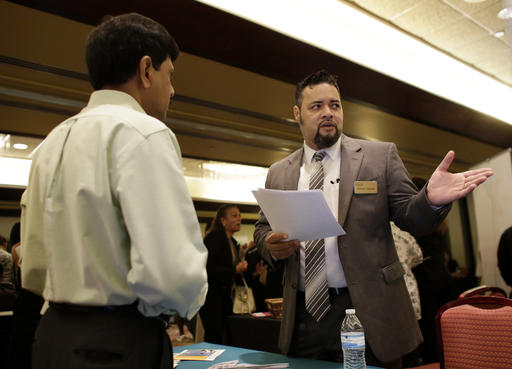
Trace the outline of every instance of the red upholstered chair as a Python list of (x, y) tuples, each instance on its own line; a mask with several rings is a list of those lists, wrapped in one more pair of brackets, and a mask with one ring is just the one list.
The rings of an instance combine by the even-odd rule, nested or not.
[(502, 289), (498, 287), (492, 287), (484, 285), (482, 285), (465, 291), (459, 295), (459, 298), (478, 296), (488, 296), (507, 297), (506, 292)]
[(447, 303), (440, 308), (436, 316), (436, 326), (440, 356), (440, 369), (512, 369), (512, 300), (502, 297), (477, 296), (458, 299)]

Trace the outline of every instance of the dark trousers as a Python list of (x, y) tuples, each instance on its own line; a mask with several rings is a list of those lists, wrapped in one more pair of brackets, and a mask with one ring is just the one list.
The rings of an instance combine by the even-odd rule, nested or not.
[(37, 326), (41, 318), (40, 311), (43, 305), (44, 301), (42, 297), (22, 288), (19, 292), (14, 308), (14, 313), (10, 338), (9, 344), (7, 369), (31, 369), (31, 354), (34, 337)]
[[(330, 295), (331, 307), (328, 313), (318, 322), (306, 311), (305, 304), (305, 296), (304, 292), (297, 292), (295, 326), (289, 353), (290, 356), (304, 357), (312, 359), (343, 362), (343, 355), (341, 347), (340, 332), (342, 322), (345, 316), (345, 310), (353, 307), (348, 289), (344, 288), (336, 291), (333, 289), (329, 289)], [(376, 358), (367, 341), (366, 343), (366, 363), (370, 365), (393, 369), (398, 369), (402, 367), (401, 363), (401, 359), (388, 363), (383, 363)]]
[(204, 340), (209, 343), (222, 344), (225, 330), (227, 316), (232, 315), (233, 305), (231, 298), (231, 288), (223, 286), (211, 286), (208, 290), (204, 306), (200, 310), (200, 315), (204, 330)]
[(163, 322), (157, 318), (149, 318), (142, 315), (133, 305), (114, 309), (95, 307), (88, 308), (69, 306), (51, 305), (42, 318), (37, 329), (33, 349), (33, 369), (140, 369), (172, 369), (172, 347), (164, 326)]

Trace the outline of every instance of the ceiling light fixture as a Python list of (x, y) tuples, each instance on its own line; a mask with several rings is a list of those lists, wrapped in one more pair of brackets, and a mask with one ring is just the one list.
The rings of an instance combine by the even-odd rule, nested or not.
[(512, 7), (505, 7), (507, 8), (503, 8), (498, 14), (498, 18), (506, 20), (507, 19), (512, 19)]
[(30, 170), (31, 160), (27, 160), (23, 159), (6, 157), (0, 157), (0, 168), (3, 168), (0, 172), (0, 185), (3, 187), (19, 187), (23, 188), (27, 186), (28, 182), (29, 174)]
[(311, 0), (267, 0), (251, 1), (229, 0), (198, 0), (198, 1), (230, 13), (317, 47), (431, 93), (512, 124), (512, 116), (509, 107), (512, 96), (512, 88), (441, 52), (351, 7), (337, 0), (322, 0), (322, 6)]
[(235, 164), (224, 162), (216, 162), (208, 161), (202, 163), (202, 168), (208, 171), (213, 172), (217, 175), (224, 176), (239, 176), (243, 177), (256, 176), (266, 175), (268, 169), (263, 167), (246, 165), (239, 164)]
[(21, 150), (26, 150), (28, 147), (29, 146), (23, 143), (15, 143), (13, 146), (14, 149)]

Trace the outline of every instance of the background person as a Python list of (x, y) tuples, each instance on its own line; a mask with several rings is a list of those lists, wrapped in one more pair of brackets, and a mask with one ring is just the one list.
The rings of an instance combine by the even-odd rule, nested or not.
[(390, 224), (393, 238), (399, 259), (405, 272), (404, 278), (414, 310), (417, 320), (421, 319), (421, 308), (420, 299), (417, 282), (411, 269), (417, 266), (423, 261), (423, 255), (421, 249), (415, 239), (410, 233), (403, 231), (392, 222)]
[[(204, 238), (204, 243), (208, 250), (207, 270), (209, 287), (204, 306), (200, 310), (201, 319), (204, 329), (204, 340), (211, 343), (222, 343), (226, 317), (233, 314), (232, 288), (241, 274), (247, 270), (248, 263), (240, 257), (241, 253), (240, 246), (232, 235), (240, 230), (241, 222), (241, 213), (236, 205), (227, 204), (220, 207)], [(241, 280), (237, 283), (242, 285)]]
[(36, 329), (41, 317), (41, 311), (44, 301), (41, 296), (21, 287), (21, 276), (19, 264), (20, 242), (20, 222), (16, 222), (11, 229), (9, 244), (13, 255), (15, 283), (17, 291), (17, 298), (13, 310), (13, 318), (9, 341), (7, 359), (7, 368), (18, 369), (31, 369), (32, 346)]
[[(512, 287), (512, 226), (503, 232), (501, 236), (497, 251), (498, 267), (500, 271), (502, 277), (507, 285)], [(512, 296), (512, 289), (509, 294), (509, 296)]]
[(15, 281), (14, 276), (14, 264), (13, 259), (11, 253), (7, 251), (8, 242), (4, 237), (0, 235), (0, 264), (3, 268), (3, 273), (0, 279), (0, 284), (8, 285), (14, 288)]
[[(441, 222), (448, 212), (450, 202), (465, 196), (492, 174), (492, 170), (486, 169), (454, 174), (447, 171), (455, 155), (451, 150), (432, 175), (427, 187), (418, 193), (400, 159), (395, 144), (352, 139), (342, 134), (343, 113), (339, 88), (335, 77), (325, 71), (319, 71), (305, 78), (297, 87), (294, 115), (304, 138), (304, 146), (284, 159), (272, 165), (266, 178), (266, 188), (284, 190), (305, 190), (321, 182), (313, 158), (319, 158), (323, 168), (323, 193), (332, 212), (346, 231), (346, 235), (323, 240), (324, 250), (313, 255), (314, 261), (326, 264), (322, 268), (306, 271), (306, 245), (296, 240), (286, 240), (288, 235), (272, 231), (265, 216), (261, 212), (255, 228), (254, 239), (260, 251), (269, 263), (283, 262), (285, 267), (283, 314), (279, 342), (280, 350), (287, 354), (325, 360), (342, 361), (339, 333), (346, 308), (355, 307), (357, 315), (363, 324), (367, 341), (367, 360), (369, 364), (393, 368), (401, 367), (401, 357), (416, 348), (421, 341), (421, 335), (403, 278), (404, 271), (398, 259), (389, 224), (391, 220), (402, 229), (412, 233), (426, 233)], [(313, 302), (305, 300), (307, 294), (323, 298)], [(306, 287), (315, 285), (323, 287), (307, 292)], [(306, 274), (311, 277), (306, 282)]]
[(282, 282), (283, 268), (273, 269), (261, 256), (256, 248), (247, 252), (246, 259), (248, 262), (248, 268), (245, 274), (252, 278), (250, 285), (252, 288), (256, 305), (256, 311), (260, 312), (269, 310), (264, 300), (270, 298), (282, 298), (283, 290)]
[(173, 63), (179, 54), (178, 46), (163, 26), (148, 18), (132, 13), (109, 18), (90, 33), (86, 45), (86, 58), (91, 83), (94, 89), (87, 106), (78, 114), (60, 124), (49, 134), (33, 157), (28, 186), (22, 197), (22, 284), (24, 288), (44, 297), (51, 304), (36, 329), (32, 368), (58, 369), (102, 367), (126, 369), (172, 368), (172, 349), (163, 322), (156, 318), (161, 314), (178, 314), (190, 318), (203, 303), (207, 288), (205, 268), (207, 253), (202, 241), (196, 214), (184, 180), (180, 149), (175, 136), (164, 123), (174, 89), (172, 85)]
[[(13, 267), (14, 267), (11, 254), (6, 251), (8, 241), (4, 237), (0, 235), (0, 312), (12, 311), (17, 297), (17, 292), (14, 284)], [(8, 347), (12, 324), (12, 316), (4, 316), (0, 318), (0, 367), (4, 368), (6, 366), (8, 357)]]
[[(445, 260), (445, 253), (449, 248), (449, 239), (447, 222), (445, 220), (432, 231), (415, 237), (422, 251), (424, 261), (412, 270), (417, 281), (420, 297), (422, 316), (419, 325), (424, 339), (419, 348), (420, 355), (423, 359), (423, 363), (426, 364), (439, 361), (435, 323), (435, 317), (438, 310), (443, 304), (457, 298), (457, 293), (455, 287), (454, 281), (448, 270)], [(418, 189), (422, 189), (427, 183), (427, 181), (419, 178), (413, 178), (413, 181), (416, 185)]]
[[(390, 224), (394, 242), (400, 262), (405, 272), (404, 279), (415, 314), (416, 317), (419, 321), (421, 318), (421, 305), (419, 292), (417, 282), (412, 271), (413, 268), (420, 264), (423, 260), (423, 255), (421, 249), (415, 239), (411, 234), (400, 229), (392, 221)], [(405, 367), (413, 367), (421, 364), (422, 360), (420, 356), (419, 349), (416, 349), (402, 357), (403, 365)]]

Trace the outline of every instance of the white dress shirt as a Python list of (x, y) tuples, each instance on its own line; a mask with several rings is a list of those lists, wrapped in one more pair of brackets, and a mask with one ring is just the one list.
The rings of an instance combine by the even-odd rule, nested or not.
[[(338, 218), (339, 183), (344, 179), (340, 178), (341, 142), (341, 137), (334, 145), (319, 151), (325, 151), (326, 155), (322, 161), (324, 176), (323, 194), (330, 209), (337, 220)], [(325, 246), (325, 251), (328, 286), (337, 288), (346, 287), (347, 285), (339, 255), (338, 248), (337, 236), (324, 238)], [(309, 180), (312, 168), (312, 159), (315, 151), (304, 143), (304, 150), (303, 161), (300, 169), (300, 173), (298, 185), (298, 190), (309, 190)], [(300, 269), (299, 290), (304, 291), (305, 281), (304, 277), (305, 263), (305, 242), (301, 242), (300, 247)]]
[(48, 301), (88, 305), (124, 305), (139, 300), (138, 309), (146, 316), (177, 312), (182, 316), (192, 317), (204, 302), (207, 289), (206, 261), (207, 251), (203, 243), (197, 217), (183, 176), (181, 152), (174, 134), (160, 121), (147, 115), (133, 97), (120, 91), (102, 90), (93, 93), (87, 106), (77, 115), (63, 122), (51, 132), (37, 151), (33, 159), (28, 187), (22, 198), (22, 287), (44, 296)]

